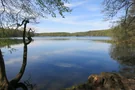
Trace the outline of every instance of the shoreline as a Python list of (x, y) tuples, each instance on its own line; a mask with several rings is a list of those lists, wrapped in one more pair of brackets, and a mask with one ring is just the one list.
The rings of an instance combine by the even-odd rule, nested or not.
[(135, 90), (135, 79), (130, 79), (126, 78), (123, 76), (117, 73), (113, 73), (103, 72), (101, 74), (97, 75), (98, 74), (93, 74), (89, 76), (87, 81), (86, 83), (75, 86), (73, 86), (69, 88), (63, 89), (66, 90)]

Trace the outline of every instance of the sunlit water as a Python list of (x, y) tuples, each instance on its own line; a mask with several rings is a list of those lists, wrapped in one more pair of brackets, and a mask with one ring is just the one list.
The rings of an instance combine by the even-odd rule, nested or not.
[[(36, 37), (38, 38), (34, 38), (34, 42), (31, 43), (28, 47), (28, 61), (26, 70), (24, 75), (22, 81), (26, 80), (31, 77), (30, 82), (37, 85), (38, 90), (59, 90), (63, 88), (69, 87), (73, 85), (75, 85), (86, 82), (89, 75), (94, 74), (98, 74), (102, 72), (115, 72), (119, 71), (119, 63), (115, 60), (114, 60), (110, 57), (109, 52), (111, 44), (92, 41), (94, 39), (99, 39), (103, 40), (106, 39), (106, 40), (111, 38), (105, 37), (55, 37)], [(21, 66), (22, 62), (23, 44), (16, 44), (18, 45), (13, 45), (12, 48), (17, 49), (11, 53), (13, 54), (11, 54), (7, 48), (2, 48), (3, 53), (5, 61), (7, 73), (9, 79), (13, 78), (18, 72)]]

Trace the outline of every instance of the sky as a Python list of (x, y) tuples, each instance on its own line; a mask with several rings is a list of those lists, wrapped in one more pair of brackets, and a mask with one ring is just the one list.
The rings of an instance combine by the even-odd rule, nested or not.
[(37, 33), (50, 32), (80, 32), (97, 30), (101, 30), (110, 28), (112, 26), (110, 22), (112, 21), (105, 21), (105, 14), (102, 13), (103, 8), (102, 4), (103, 0), (69, 0), (72, 2), (64, 4), (72, 9), (72, 12), (70, 13), (64, 13), (65, 17), (66, 18), (62, 18), (59, 14), (56, 18), (51, 18), (53, 17), (49, 16), (46, 18), (41, 18), (38, 20), (39, 24), (31, 24), (30, 26), (35, 29), (35, 30)]

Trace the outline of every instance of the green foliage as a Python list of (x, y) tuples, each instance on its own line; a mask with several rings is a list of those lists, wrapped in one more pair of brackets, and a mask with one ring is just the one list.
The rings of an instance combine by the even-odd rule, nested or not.
[(127, 17), (126, 22), (125, 21), (124, 23), (122, 18), (121, 22), (117, 23), (119, 24), (113, 28), (112, 29), (112, 33), (113, 31), (112, 35), (114, 40), (116, 41), (120, 41), (121, 43), (121, 41), (130, 40), (135, 38), (135, 22), (130, 23), (131, 18), (132, 17), (128, 18)]
[[(23, 31), (22, 30), (8, 29), (4, 29), (0, 28), (0, 38), (7, 37), (22, 37), (23, 33)], [(34, 32), (31, 32), (31, 36), (34, 36)]]
[(36, 33), (35, 36), (70, 36), (70, 33), (62, 32), (55, 32), (51, 33)]
[(112, 36), (112, 31), (110, 30), (99, 30), (95, 31), (89, 31), (85, 33), (89, 36)]
[(104, 4), (103, 2), (104, 8), (104, 12), (108, 17), (112, 18), (118, 13), (121, 11), (126, 12), (122, 14), (125, 16), (121, 16), (120, 20), (121, 21), (117, 22), (117, 27), (116, 25), (113, 29), (112, 27), (113, 31), (113, 39), (119, 41), (131, 39), (133, 39), (135, 35), (135, 0), (104, 0)]
[(72, 33), (60, 32), (46, 33), (37, 33), (36, 36), (112, 36), (112, 31), (110, 30), (96, 30), (98, 31), (94, 31), (80, 32)]
[(113, 44), (118, 43), (116, 41), (112, 40), (91, 40), (94, 41), (98, 42), (109, 43)]
[(92, 87), (90, 83), (86, 82), (87, 83), (77, 85), (75, 86), (69, 87), (71, 88), (62, 89), (65, 90), (92, 90)]

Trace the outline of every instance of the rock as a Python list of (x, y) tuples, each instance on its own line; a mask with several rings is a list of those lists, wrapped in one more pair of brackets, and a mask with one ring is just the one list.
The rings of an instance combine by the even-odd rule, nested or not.
[(90, 75), (88, 78), (88, 82), (87, 83), (76, 86), (73, 87), (75, 88), (69, 88), (65, 90), (135, 90), (135, 80), (133, 79), (128, 79), (116, 73), (111, 73), (103, 72), (99, 75), (95, 75), (97, 74)]
[(123, 80), (126, 79), (118, 74), (114, 73), (102, 73), (99, 75), (92, 75), (88, 77), (88, 82), (93, 85), (91, 86), (95, 88), (97, 87), (101, 89), (99, 90), (133, 90), (131, 89), (130, 89), (128, 85), (125, 83), (123, 83)]

